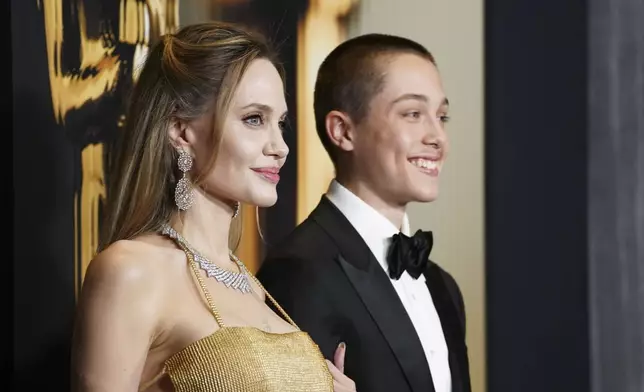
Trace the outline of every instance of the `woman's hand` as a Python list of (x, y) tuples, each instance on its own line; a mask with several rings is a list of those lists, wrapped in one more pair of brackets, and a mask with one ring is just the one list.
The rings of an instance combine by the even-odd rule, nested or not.
[(346, 350), (346, 346), (345, 343), (340, 343), (334, 355), (334, 361), (333, 363), (328, 360), (326, 360), (329, 369), (333, 377), (334, 392), (356, 392), (355, 382), (345, 375), (344, 374), (344, 362)]

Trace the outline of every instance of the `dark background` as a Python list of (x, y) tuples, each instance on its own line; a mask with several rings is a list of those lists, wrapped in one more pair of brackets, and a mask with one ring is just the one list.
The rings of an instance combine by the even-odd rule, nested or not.
[(13, 229), (14, 251), (13, 274), (13, 341), (14, 391), (52, 390), (57, 391), (69, 390), (69, 343), (74, 307), (74, 240), (73, 211), (74, 193), (80, 177), (79, 169), (80, 147), (70, 141), (64, 129), (55, 123), (50, 95), (43, 16), (35, 1), (11, 1), (10, 23), (11, 27), (13, 98)]
[(485, 48), (485, 73), (486, 243), (488, 383), (490, 391), (527, 392), (537, 391), (590, 392), (588, 285), (588, 148), (589, 144), (588, 109), (587, 0), (573, 0), (562, 2), (552, 0), (528, 1), (487, 0), (485, 4), (486, 25)]
[(637, 0), (512, 1), (508, 0), (486, 0), (485, 5), (486, 129), (486, 251), (489, 391), (572, 391), (644, 392), (644, 22), (644, 2)]

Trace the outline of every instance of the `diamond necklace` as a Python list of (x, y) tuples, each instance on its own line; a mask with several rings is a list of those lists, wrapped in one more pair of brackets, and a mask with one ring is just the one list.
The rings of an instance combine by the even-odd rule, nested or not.
[(252, 290), (246, 269), (242, 262), (231, 252), (229, 252), (230, 259), (236, 263), (241, 272), (233, 272), (218, 266), (204, 256), (199, 253), (175, 230), (166, 223), (162, 228), (161, 233), (180, 243), (192, 254), (194, 261), (198, 263), (201, 269), (205, 271), (208, 277), (214, 277), (218, 282), (223, 283), (226, 287), (235, 289), (245, 294), (250, 293)]

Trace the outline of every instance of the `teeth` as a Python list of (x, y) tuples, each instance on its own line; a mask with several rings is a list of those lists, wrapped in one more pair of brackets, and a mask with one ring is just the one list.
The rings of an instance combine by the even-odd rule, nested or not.
[(420, 158), (416, 159), (410, 160), (411, 163), (416, 166), (421, 168), (432, 169), (436, 169), (437, 167), (437, 162)]

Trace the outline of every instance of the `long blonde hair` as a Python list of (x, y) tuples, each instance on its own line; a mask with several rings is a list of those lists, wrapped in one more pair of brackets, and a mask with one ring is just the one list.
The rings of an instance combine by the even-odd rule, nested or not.
[[(131, 94), (124, 127), (119, 136), (108, 173), (107, 198), (104, 214), (104, 223), (98, 252), (118, 240), (127, 239), (158, 230), (177, 212), (172, 192), (180, 176), (177, 167), (177, 152), (170, 145), (168, 130), (172, 121), (180, 120), (189, 121), (202, 116), (214, 107), (214, 125), (212, 129), (213, 154), (201, 173), (197, 173), (193, 180), (198, 186), (200, 178), (214, 166), (223, 131), (222, 123), (238, 84), (249, 64), (257, 58), (266, 58), (274, 64), (283, 78), (283, 68), (263, 37), (235, 25), (221, 22), (210, 22), (186, 26), (174, 34), (166, 35), (151, 50)], [(233, 251), (238, 246), (241, 234), (241, 218), (236, 218), (231, 228), (229, 242)]]

